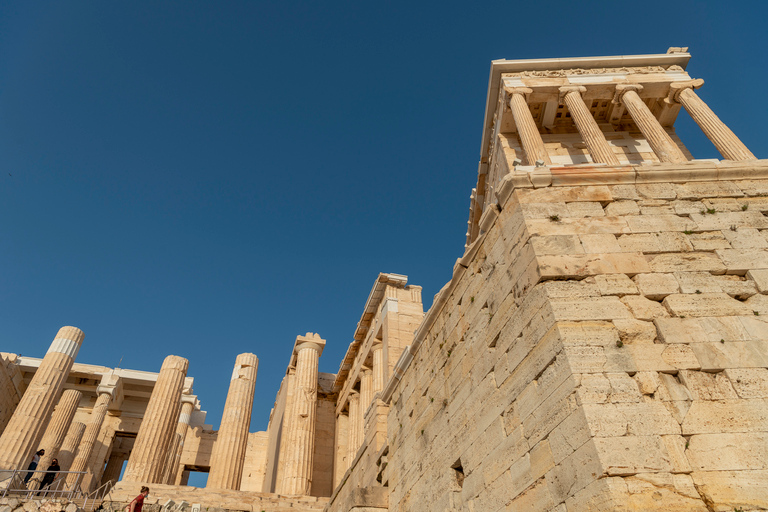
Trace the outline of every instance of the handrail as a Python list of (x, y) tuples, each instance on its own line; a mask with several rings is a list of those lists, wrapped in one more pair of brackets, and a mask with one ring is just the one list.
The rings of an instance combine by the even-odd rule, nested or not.
[[(29, 498), (40, 495), (45, 496), (66, 497), (70, 500), (77, 495), (83, 494), (80, 488), (80, 484), (86, 471), (75, 472), (71, 471), (35, 471), (36, 473), (49, 474), (54, 474), (54, 479), (41, 489), (30, 489), (24, 479), (30, 471), (26, 469), (22, 470), (15, 469), (11, 470), (5, 469), (0, 469), (0, 497), (4, 498), (11, 494), (18, 494)], [(69, 475), (74, 473), (77, 477), (71, 488), (67, 488), (67, 478), (60, 478), (64, 475)]]
[(110, 492), (114, 484), (114, 480), (109, 480), (87, 495), (83, 493), (82, 499), (84, 500), (82, 506), (82, 510), (87, 510), (86, 506), (89, 499), (94, 503), (98, 500), (102, 500), (105, 495)]

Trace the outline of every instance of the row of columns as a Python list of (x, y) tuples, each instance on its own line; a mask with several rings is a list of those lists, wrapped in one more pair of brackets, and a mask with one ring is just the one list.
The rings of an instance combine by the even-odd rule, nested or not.
[[(756, 158), (736, 136), (692, 90), (702, 85), (702, 79), (672, 84), (667, 102), (681, 104), (716, 147), (725, 159), (737, 161), (755, 160)], [(670, 163), (681, 163), (687, 161), (686, 157), (659, 122), (639, 95), (643, 88), (640, 84), (618, 84), (612, 102), (623, 105), (661, 162)], [(568, 107), (572, 118), (594, 162), (619, 166), (619, 161), (583, 99), (586, 88), (582, 86), (564, 86), (559, 89), (560, 101)], [(548, 165), (552, 163), (527, 103), (527, 97), (533, 90), (525, 87), (506, 88), (509, 99), (509, 106), (529, 164)]]

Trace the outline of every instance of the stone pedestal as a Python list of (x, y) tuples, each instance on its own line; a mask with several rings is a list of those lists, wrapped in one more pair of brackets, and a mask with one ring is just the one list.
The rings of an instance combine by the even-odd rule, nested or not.
[(670, 163), (679, 163), (686, 162), (687, 158), (664, 129), (637, 93), (642, 90), (642, 86), (631, 84), (621, 84), (616, 86), (616, 92), (613, 103), (623, 103), (635, 123), (661, 162)]
[(541, 161), (546, 165), (551, 165), (551, 159), (546, 151), (545, 146), (527, 103), (526, 96), (533, 91), (528, 88), (519, 87), (517, 88), (509, 88), (505, 90), (509, 96), (509, 104), (520, 139), (524, 150), (526, 154), (527, 163), (534, 166), (537, 161)]
[[(211, 457), (211, 465), (206, 488), (221, 489), (239, 490), (245, 458), (254, 394), (258, 365), (258, 359), (255, 354), (245, 353), (237, 356), (221, 423)], [(301, 352), (298, 362), (301, 363)], [(315, 383), (317, 378), (315, 374)]]
[(41, 472), (36, 473), (30, 482), (29, 488), (36, 484), (39, 485), (44, 475), (42, 472), (48, 468), (54, 458), (58, 458), (58, 454), (64, 440), (71, 425), (72, 420), (82, 397), (82, 392), (72, 389), (68, 389), (63, 392), (60, 400), (56, 407), (43, 437), (40, 443), (40, 448), (46, 451), (45, 455), (41, 457), (38, 463), (38, 468)]
[(562, 100), (568, 108), (572, 118), (594, 162), (599, 163), (604, 163), (610, 165), (619, 165), (619, 161), (584, 101), (582, 95), (587, 89), (582, 86), (566, 86), (559, 89)]
[(160, 482), (167, 457), (167, 453), (176, 425), (180, 408), (180, 401), (189, 361), (181, 357), (171, 355), (166, 358), (163, 364), (151, 396), (122, 480), (148, 484)]
[(60, 465), (62, 471), (68, 471), (75, 457), (79, 445), (86, 428), (85, 424), (78, 422), (73, 422), (70, 427), (63, 442), (58, 454), (59, 465)]
[(163, 479), (166, 484), (174, 485), (176, 480), (180, 458), (183, 448), (191, 416), (197, 402), (197, 397), (193, 395), (183, 395), (181, 401), (181, 410), (176, 431), (173, 437), (171, 446), (168, 452), (168, 459)]
[(67, 326), (60, 329), (43, 360), (31, 380), (14, 413), (0, 437), (0, 468), (15, 469), (22, 469), (27, 467), (37, 449), (47, 423), (58, 400), (75, 358), (84, 339), (84, 334), (79, 328)]
[(749, 161), (757, 159), (740, 140), (719, 118), (693, 90), (696, 87), (703, 85), (703, 80), (697, 80), (681, 84), (670, 84), (670, 99), (681, 104), (725, 159), (737, 161)]
[(280, 493), (309, 495), (311, 487), (316, 417), (318, 362), (319, 357), (325, 345), (325, 341), (318, 336), (309, 333), (304, 337), (297, 337), (294, 347), (294, 354), (296, 358), (296, 370), (294, 387), (295, 391), (290, 413), (291, 419), (290, 427), (287, 438), (288, 448), (288, 456), (284, 470), (284, 476)]
[[(106, 391), (99, 394), (91, 413), (90, 420), (85, 430), (75, 458), (70, 467), (69, 471), (78, 472), (85, 471), (87, 467), (96, 440), (103, 424), (112, 395)], [(81, 479), (81, 475), (72, 474), (67, 476), (67, 485), (71, 486)]]

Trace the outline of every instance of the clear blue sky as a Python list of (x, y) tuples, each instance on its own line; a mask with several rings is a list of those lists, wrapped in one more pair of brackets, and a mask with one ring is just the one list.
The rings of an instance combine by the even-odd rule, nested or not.
[[(765, 133), (768, 47), (763, 2), (505, 2), (222, 2), (3, 2), (0, 10), (0, 350), (42, 357), (60, 325), (76, 325), (87, 334), (77, 361), (144, 370), (157, 371), (168, 353), (188, 357), (197, 395), (217, 428), (236, 354), (250, 350), (260, 358), (252, 431), (264, 429), (296, 335), (312, 330), (328, 340), (319, 369), (335, 374), (378, 272), (402, 273), (424, 288), (425, 307), (450, 277), (454, 260), (462, 254), (470, 191), (475, 182), (490, 60), (499, 59), (662, 53), (670, 46), (689, 46), (693, 56), (688, 71), (707, 81), (699, 93), (757, 156), (768, 157)], [(683, 112), (677, 130), (697, 158), (718, 157), (716, 152)]]

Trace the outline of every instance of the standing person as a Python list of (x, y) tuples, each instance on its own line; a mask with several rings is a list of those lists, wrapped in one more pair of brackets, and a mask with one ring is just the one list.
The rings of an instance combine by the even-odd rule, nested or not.
[(26, 486), (34, 473), (35, 469), (36, 469), (40, 459), (45, 453), (44, 448), (35, 453), (31, 462), (28, 467), (28, 472), (24, 478), (24, 482), (25, 486)]
[(125, 512), (141, 512), (143, 507), (144, 499), (148, 496), (149, 492), (149, 488), (142, 485), (140, 494), (126, 507)]
[(41, 491), (54, 482), (61, 468), (60, 468), (57, 458), (53, 458), (51, 465), (48, 468), (42, 480), (40, 487)]

